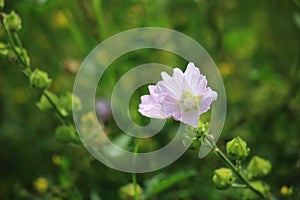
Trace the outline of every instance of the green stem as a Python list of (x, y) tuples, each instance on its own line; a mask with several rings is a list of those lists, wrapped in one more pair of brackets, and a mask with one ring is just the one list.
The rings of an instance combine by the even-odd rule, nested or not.
[[(132, 173), (132, 180), (134, 188), (134, 200), (139, 200), (139, 197), (137, 189), (137, 180), (136, 173)], [(138, 151), (138, 147), (139, 149), (138, 145), (137, 140), (135, 140), (134, 145), (134, 153), (136, 154)], [(134, 156), (134, 164), (135, 166), (135, 161), (136, 161)]]
[(247, 188), (247, 185), (243, 184), (233, 183), (232, 186), (234, 188), (243, 188), (243, 189)]
[(2, 24), (3, 28), (8, 40), (8, 42), (11, 48), (17, 57), (17, 58), (21, 64), (24, 68), (27, 68), (26, 61), (25, 63), (21, 56), (18, 52), (16, 48), (16, 46), (13, 40), (10, 32), (6, 27), (3, 21), (0, 20), (1, 22), (1, 26)]
[[(32, 71), (28, 62), (23, 60), (24, 59), (26, 59), (25, 53), (23, 49), (23, 46), (17, 34), (18, 33), (13, 33), (15, 39), (19, 47), (20, 48), (21, 48), (22, 55), (17, 51), (16, 46), (13, 39), (11, 34), (9, 30), (8, 30), (2, 20), (1, 23), (1, 24), (3, 27), (8, 40), (8, 42), (11, 48), (17, 57), (17, 58), (25, 70), (22, 72), (24, 72), (26, 76), (30, 77)], [(70, 124), (70, 123), (63, 115), (60, 111), (58, 107), (55, 103), (51, 98), (48, 91), (44, 89), (43, 93), (47, 99), (58, 115), (58, 116), (62, 123), (66, 125)]]
[(98, 30), (100, 37), (102, 40), (106, 38), (107, 35), (104, 24), (103, 15), (102, 0), (93, 0), (92, 3), (93, 1), (93, 6), (94, 8), (96, 21)]
[(46, 90), (44, 90), (43, 94), (44, 94), (46, 98), (56, 112), (57, 113), (60, 120), (64, 125), (68, 125), (70, 124), (69, 122), (64, 116), (61, 112), (58, 107), (52, 99), (48, 91)]
[(13, 34), (13, 35), (16, 41), (18, 46), (21, 48), (22, 56), (23, 57), (26, 68), (29, 68), (30, 67), (28, 61), (26, 59), (26, 54), (22, 44), (18, 35), (15, 31)]
[(245, 176), (241, 171), (236, 168), (236, 167), (230, 160), (217, 146), (214, 142), (214, 141), (209, 139), (210, 137), (211, 136), (206, 136), (205, 138), (208, 143), (213, 149), (214, 152), (231, 168), (240, 179), (244, 182), (246, 186), (260, 197), (263, 199), (266, 199), (265, 195), (252, 186), (248, 179)]

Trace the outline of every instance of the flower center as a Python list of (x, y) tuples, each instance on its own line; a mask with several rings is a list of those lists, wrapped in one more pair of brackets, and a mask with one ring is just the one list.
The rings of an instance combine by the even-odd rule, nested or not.
[(200, 98), (200, 97), (193, 96), (188, 92), (184, 92), (183, 99), (182, 97), (181, 105), (183, 106), (183, 110), (186, 111), (194, 110), (198, 110), (198, 105)]

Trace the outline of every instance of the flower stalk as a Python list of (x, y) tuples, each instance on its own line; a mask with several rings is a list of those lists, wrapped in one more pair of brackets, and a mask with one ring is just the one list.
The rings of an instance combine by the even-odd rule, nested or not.
[[(15, 32), (11, 33), (9, 29), (8, 29), (2, 19), (0, 22), (3, 28), (8, 41), (8, 43), (24, 70), (23, 71), (24, 74), (29, 78), (31, 75), (33, 73), (28, 61), (26, 59), (26, 54), (22, 44), (17, 33)], [(57, 114), (59, 118), (63, 124), (67, 125), (71, 124), (68, 119), (64, 117), (64, 116), (61, 112), (56, 104), (51, 98), (47, 90), (43, 89), (43, 94), (49, 102), (52, 107)], [(20, 53), (17, 49), (17, 47), (21, 48), (21, 52)], [(14, 39), (16, 40), (17, 44), (16, 46)]]
[(235, 173), (243, 182), (247, 187), (259, 196), (259, 197), (263, 199), (267, 199), (265, 195), (252, 186), (248, 179), (246, 177), (241, 171), (239, 168), (234, 165), (231, 161), (218, 147), (212, 139), (212, 137), (208, 135), (206, 135), (204, 139), (204, 143), (205, 142), (211, 147), (212, 147), (213, 152), (215, 153), (229, 166)]

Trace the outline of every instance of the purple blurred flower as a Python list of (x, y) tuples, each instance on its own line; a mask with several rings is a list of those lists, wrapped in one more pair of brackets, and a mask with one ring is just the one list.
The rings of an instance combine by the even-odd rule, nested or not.
[(209, 110), (212, 102), (217, 99), (217, 93), (207, 86), (207, 80), (205, 76), (201, 75), (199, 70), (191, 61), (187, 67), (186, 71), (183, 73), (179, 68), (175, 68), (171, 77), (167, 73), (163, 72), (161, 74), (163, 80), (158, 82), (156, 85), (150, 85), (149, 88), (150, 95), (145, 95), (141, 97), (141, 103), (139, 106), (139, 111), (142, 115), (153, 118), (164, 119), (171, 117), (186, 124), (197, 127), (200, 115)]
[(97, 99), (96, 102), (95, 109), (96, 107), (96, 112), (98, 119), (102, 121), (104, 123), (106, 123), (112, 116), (112, 112), (111, 107), (109, 101), (108, 101), (104, 99)]

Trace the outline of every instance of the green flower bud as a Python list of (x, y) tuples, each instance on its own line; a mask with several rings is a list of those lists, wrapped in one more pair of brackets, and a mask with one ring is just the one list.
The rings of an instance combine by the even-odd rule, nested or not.
[(251, 160), (247, 168), (247, 174), (251, 179), (254, 178), (260, 178), (265, 176), (270, 173), (272, 167), (271, 163), (267, 160), (264, 159), (257, 156), (254, 156)]
[[(119, 192), (119, 196), (121, 200), (134, 200), (134, 187), (133, 183), (130, 183), (120, 188)], [(137, 190), (138, 196), (141, 196), (143, 191), (142, 192), (142, 188), (138, 185), (137, 186)]]
[(4, 0), (0, 0), (0, 9), (2, 10), (3, 9), (5, 5), (5, 1)]
[[(60, 106), (66, 110), (70, 112), (71, 112), (73, 108), (77, 111), (81, 109), (82, 107), (80, 99), (76, 96), (69, 92), (64, 95), (60, 97)], [(73, 107), (72, 105), (73, 103)]]
[(49, 78), (47, 73), (39, 70), (40, 69), (35, 69), (30, 76), (30, 85), (35, 88), (45, 89), (50, 87), (50, 86), (52, 82), (53, 81)]
[[(257, 190), (264, 194), (266, 194), (269, 190), (269, 186), (266, 184), (260, 181), (256, 181), (254, 182), (250, 182), (251, 185)], [(248, 200), (260, 200), (261, 198), (255, 193), (251, 190), (250, 189), (246, 189), (245, 191), (244, 189), (243, 195), (243, 199)]]
[(11, 13), (4, 16), (4, 21), (3, 21), (6, 28), (10, 31), (19, 31), (22, 27), (22, 23), (21, 19), (17, 13), (15, 11), (11, 11)]
[(230, 187), (232, 187), (231, 186), (235, 180), (236, 179), (234, 175), (230, 169), (226, 168), (219, 168), (221, 169), (217, 169), (214, 171), (213, 180), (214, 183), (218, 189), (226, 189)]
[(189, 148), (193, 150), (195, 149), (199, 149), (201, 146), (203, 142), (203, 138), (207, 132), (208, 131), (209, 123), (198, 122), (198, 126), (196, 130), (194, 127), (188, 126), (187, 127), (182, 137), (184, 145), (189, 146)]
[(5, 56), (9, 55), (8, 54), (8, 49), (6, 44), (2, 43), (0, 43), (0, 55)]
[(55, 132), (55, 133), (57, 139), (62, 141), (65, 142), (79, 142), (80, 140), (77, 134), (76, 133), (74, 126), (70, 125), (71, 126), (64, 125), (57, 127), (57, 128)]
[[(52, 108), (52, 106), (48, 99), (47, 99), (45, 95), (42, 95), (39, 102), (36, 103), (36, 106), (42, 111), (46, 111)], [(59, 100), (57, 96), (53, 93), (49, 91), (46, 91), (47, 94), (56, 105), (58, 104)]]
[(246, 142), (244, 141), (239, 137), (236, 137), (231, 140), (232, 141), (227, 142), (226, 146), (226, 150), (229, 157), (233, 160), (241, 160), (246, 158), (249, 154), (250, 150), (247, 146)]

